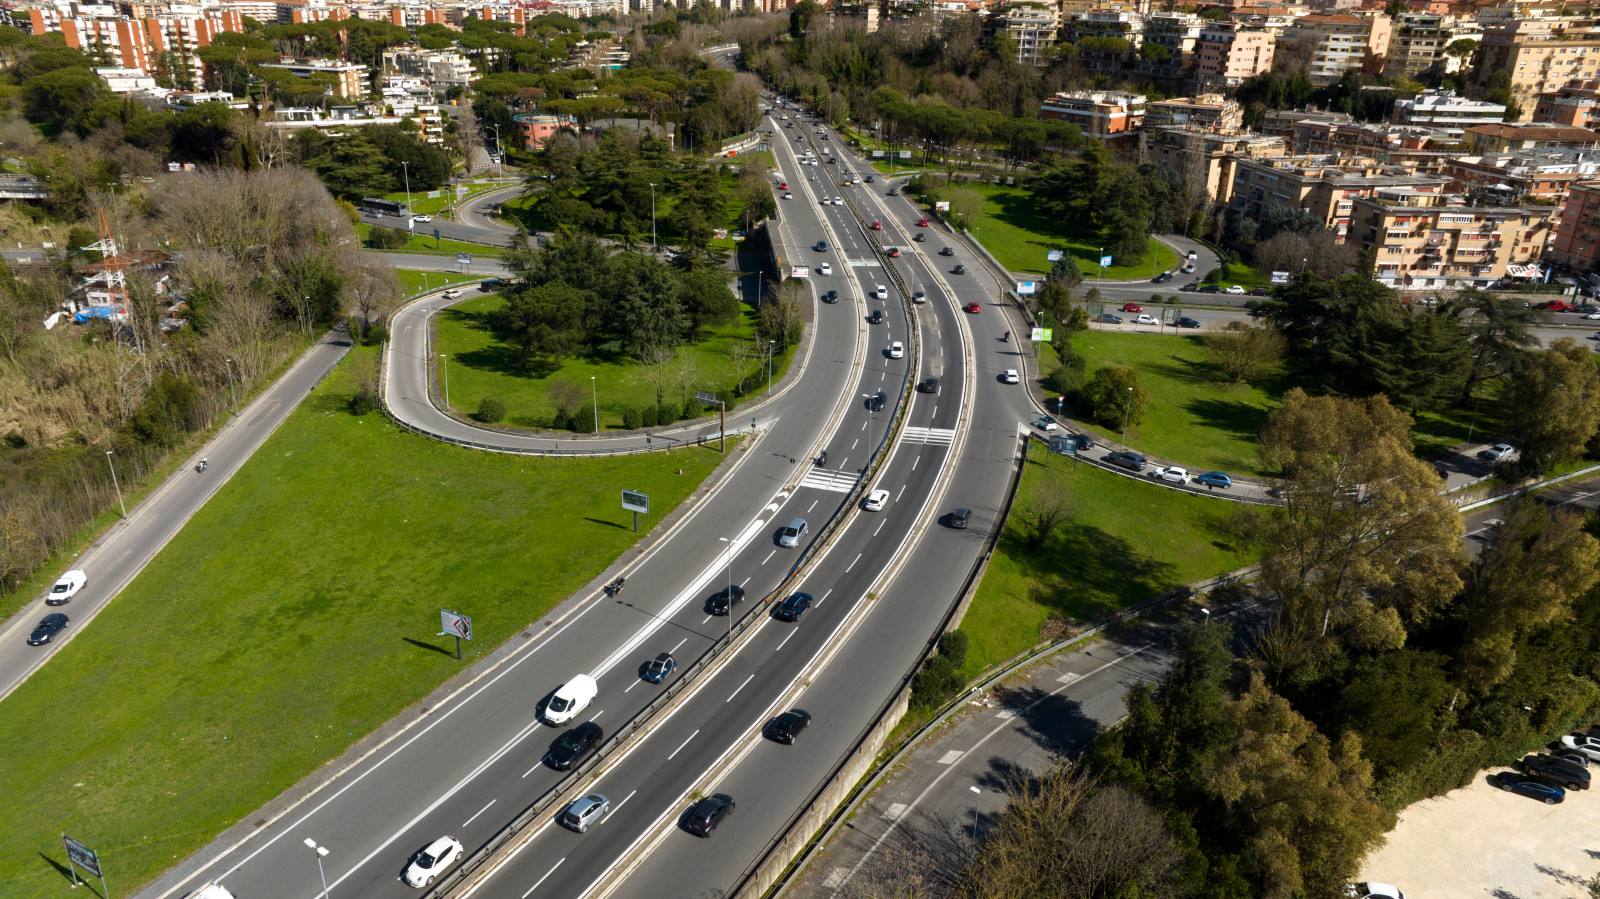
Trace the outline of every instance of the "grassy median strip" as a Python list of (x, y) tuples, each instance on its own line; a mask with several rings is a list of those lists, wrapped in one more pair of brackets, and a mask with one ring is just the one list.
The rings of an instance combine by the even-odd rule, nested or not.
[[(1098, 276), (1108, 280), (1148, 279), (1159, 272), (1177, 267), (1177, 256), (1173, 250), (1151, 238), (1148, 251), (1141, 263), (1126, 266), (1116, 259), (1113, 266), (1100, 272), (1097, 261), (1108, 242), (1088, 228), (1069, 229), (1047, 215), (1025, 189), (972, 181), (969, 185), (983, 194), (986, 201), (973, 220), (972, 229), (979, 242), (1010, 272), (1046, 274), (1053, 264), (1046, 257), (1050, 250), (1062, 250), (1077, 261), (1085, 279), (1085, 290)], [(1168, 285), (1152, 285), (1153, 290)]]
[[(1041, 641), (1041, 627), (1051, 618), (1071, 617), (1081, 623), (1189, 583), (1241, 568), (1255, 561), (1232, 547), (1222, 527), (1235, 511), (1231, 503), (1144, 483), (1047, 453), (1037, 444), (1031, 449), (1011, 518), (998, 543), (978, 591), (960, 626), (971, 638), (964, 675), (970, 678)], [(1037, 552), (1029, 547), (1028, 513), (1060, 489), (1068, 498), (1069, 515)]]
[[(0, 705), (0, 787), (12, 812), (0, 817), (0, 897), (59, 896), (66, 885), (59, 834), (64, 831), (98, 850), (118, 895), (128, 895), (483, 655), (534, 623), (633, 544), (630, 515), (618, 507), (623, 487), (652, 495), (652, 525), (686, 498), (723, 458), (708, 450), (598, 459), (541, 459), (472, 452), (399, 432), (378, 413), (356, 418), (348, 409), (357, 372), (374, 365), (375, 349), (355, 350), (112, 605), (54, 659)], [(441, 607), (472, 616), (477, 637), (462, 663), (439, 632)]]

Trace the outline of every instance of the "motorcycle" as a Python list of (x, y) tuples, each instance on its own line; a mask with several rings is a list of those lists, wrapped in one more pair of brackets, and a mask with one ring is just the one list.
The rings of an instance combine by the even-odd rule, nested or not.
[(1003, 338), (1002, 337), (1003, 342), (1009, 342), (1010, 332), (1008, 331), (1004, 333)]
[(208, 467), (208, 461), (204, 458), (199, 461), (195, 468), (197, 473), (203, 472)]
[(605, 586), (604, 591), (607, 596), (616, 596), (621, 592), (625, 584), (625, 577), (618, 577), (615, 581)]
[(828, 457), (826, 450), (822, 451), (817, 459), (815, 464), (819, 467), (826, 465)]

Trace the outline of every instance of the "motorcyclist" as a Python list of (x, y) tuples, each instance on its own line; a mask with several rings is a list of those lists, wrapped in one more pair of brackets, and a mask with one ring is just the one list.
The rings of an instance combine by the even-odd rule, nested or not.
[(1003, 337), (1003, 342), (1009, 342), (1010, 332), (1006, 331)]

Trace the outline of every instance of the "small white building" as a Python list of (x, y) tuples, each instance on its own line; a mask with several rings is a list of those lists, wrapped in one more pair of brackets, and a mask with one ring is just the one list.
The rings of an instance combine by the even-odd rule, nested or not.
[(98, 68), (94, 70), (106, 83), (113, 93), (124, 94), (157, 89), (156, 80), (140, 68)]

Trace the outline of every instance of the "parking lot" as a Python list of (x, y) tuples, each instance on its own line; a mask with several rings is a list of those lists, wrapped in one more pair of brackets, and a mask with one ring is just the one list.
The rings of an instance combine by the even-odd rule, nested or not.
[(1366, 859), (1358, 879), (1395, 884), (1410, 899), (1469, 899), (1476, 896), (1497, 899), (1579, 899), (1588, 895), (1583, 883), (1600, 872), (1600, 845), (1593, 836), (1600, 827), (1600, 791), (1569, 793), (1565, 802), (1552, 806), (1496, 789), (1481, 772), (1473, 784), (1435, 799), (1422, 801), (1404, 809), (1386, 844)]

